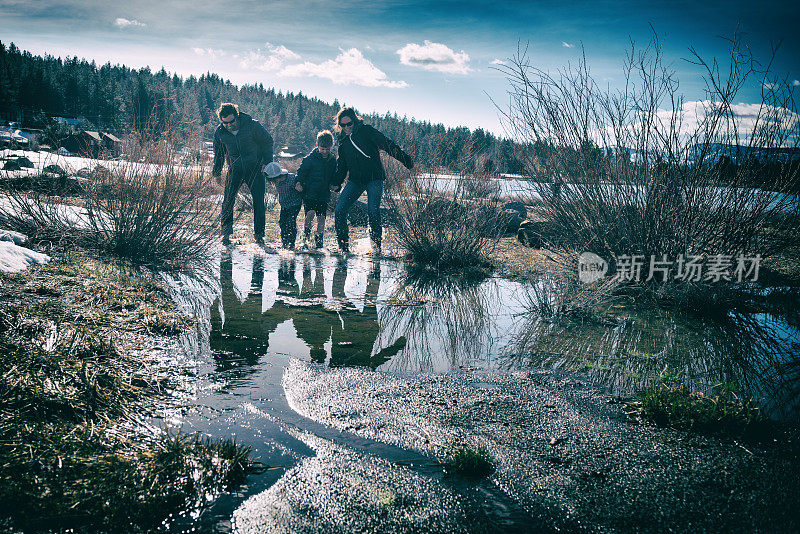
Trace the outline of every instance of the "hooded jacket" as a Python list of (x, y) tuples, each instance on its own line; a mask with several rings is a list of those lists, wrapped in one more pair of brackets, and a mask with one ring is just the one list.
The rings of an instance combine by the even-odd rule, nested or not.
[(380, 152), (381, 148), (408, 168), (413, 167), (413, 160), (399, 146), (376, 129), (357, 120), (350, 135), (340, 133), (338, 137), (339, 145), (336, 177), (333, 184), (339, 186), (349, 174), (349, 180), (365, 186), (369, 181), (385, 179), (385, 172), (380, 159)]
[(297, 181), (303, 185), (303, 198), (315, 201), (326, 202), (330, 201), (330, 185), (334, 182), (337, 167), (336, 158), (332, 155), (327, 159), (322, 156), (316, 148), (304, 158), (297, 172)]
[(261, 124), (247, 114), (239, 112), (238, 116), (240, 125), (237, 135), (232, 134), (221, 123), (215, 131), (213, 140), (214, 158), (212, 175), (217, 176), (221, 173), (224, 157), (228, 162), (229, 173), (240, 174), (251, 173), (273, 160), (273, 139)]

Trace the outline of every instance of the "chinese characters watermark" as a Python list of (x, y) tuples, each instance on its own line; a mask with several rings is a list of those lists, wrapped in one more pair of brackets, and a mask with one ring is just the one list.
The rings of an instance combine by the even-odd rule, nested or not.
[[(754, 256), (719, 254), (707, 256), (695, 255), (679, 255), (675, 258), (670, 258), (665, 254), (660, 256), (654, 255), (621, 255), (617, 257), (616, 271), (612, 278), (624, 282), (648, 282), (653, 280), (664, 283), (671, 280), (680, 281), (716, 283), (723, 281), (729, 282), (758, 281), (761, 258), (760, 253)], [(592, 283), (604, 277), (609, 269), (608, 263), (595, 254), (589, 252), (580, 254), (578, 266), (579, 280), (583, 283)]]

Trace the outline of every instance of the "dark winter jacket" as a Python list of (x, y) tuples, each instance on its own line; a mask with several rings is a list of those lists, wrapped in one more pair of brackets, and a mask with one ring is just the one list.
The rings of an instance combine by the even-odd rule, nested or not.
[(281, 208), (290, 208), (300, 206), (302, 203), (302, 198), (295, 188), (297, 181), (296, 175), (289, 172), (286, 178), (279, 182), (276, 179), (275, 184), (279, 202)]
[(216, 176), (220, 175), (223, 164), (223, 157), (227, 160), (229, 173), (242, 174), (250, 174), (273, 160), (273, 139), (261, 124), (244, 113), (239, 113), (240, 127), (236, 136), (220, 124), (215, 132), (213, 141), (214, 157), (212, 175)]
[(385, 180), (385, 173), (380, 158), (379, 152), (381, 148), (408, 168), (413, 167), (413, 160), (401, 148), (373, 127), (357, 121), (350, 136), (341, 133), (339, 137), (339, 147), (336, 177), (333, 185), (341, 185), (349, 172), (349, 180), (362, 185), (377, 179)]
[(297, 177), (298, 181), (303, 187), (302, 195), (304, 199), (321, 202), (328, 202), (330, 199), (330, 186), (334, 181), (337, 167), (336, 158), (332, 155), (327, 159), (322, 156), (316, 148), (304, 158), (297, 172)]

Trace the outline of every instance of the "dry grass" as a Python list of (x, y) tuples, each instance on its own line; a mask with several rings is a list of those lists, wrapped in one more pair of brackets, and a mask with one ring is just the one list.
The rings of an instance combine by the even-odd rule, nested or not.
[(153, 264), (183, 267), (207, 256), (218, 236), (218, 204), (207, 199), (217, 190), (208, 169), (177, 164), (173, 147), (188, 142), (171, 138), (164, 134), (145, 143), (139, 142), (140, 137), (132, 135), (126, 138), (124, 149), (127, 159), (110, 163), (84, 181), (81, 192), (61, 189), (8, 190), (10, 206), (0, 209), (0, 221), (6, 227), (25, 233), (35, 243), (47, 243), (63, 250), (77, 245), (104, 251), (140, 264)]
[(74, 529), (98, 532), (155, 530), (172, 512), (204, 505), (206, 495), (241, 482), (248, 464), (247, 450), (227, 441), (211, 443), (193, 436), (154, 433), (145, 426), (144, 418), (175, 403), (169, 393), (180, 390), (179, 369), (170, 373), (145, 358), (146, 339), (141, 334), (174, 334), (190, 328), (191, 321), (171, 304), (164, 285), (137, 275), (135, 271), (75, 251), (17, 275), (0, 274), (0, 504), (0, 525), (27, 531)]
[(455, 148), (440, 140), (426, 161), (416, 161), (413, 173), (409, 174), (392, 161), (387, 161), (387, 193), (384, 198), (387, 205), (395, 214), (392, 237), (411, 263), (436, 272), (488, 267), (489, 257), (503, 233), (499, 191), (493, 188), (490, 174), (471, 168), (473, 150), (469, 147), (459, 147), (461, 156), (455, 166), (448, 169), (451, 178), (443, 179), (435, 177), (443, 168), (442, 161)]

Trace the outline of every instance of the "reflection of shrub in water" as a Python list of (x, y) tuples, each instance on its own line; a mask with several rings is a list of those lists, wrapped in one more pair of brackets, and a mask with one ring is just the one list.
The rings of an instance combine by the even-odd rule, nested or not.
[(741, 313), (707, 317), (688, 317), (645, 304), (628, 303), (624, 308), (618, 304), (590, 316), (558, 311), (571, 309), (540, 288), (530, 306), (526, 324), (520, 329), (508, 354), (508, 365), (516, 366), (521, 359), (530, 365), (585, 371), (600, 383), (621, 394), (627, 395), (656, 383), (665, 366), (680, 372), (690, 390), (705, 390), (714, 384), (723, 383), (735, 385), (743, 395), (756, 398), (773, 415), (792, 418), (800, 400), (798, 373), (791, 373), (791, 362), (798, 362), (797, 351), (800, 335), (778, 316), (750, 313)]
[(451, 366), (462, 364), (482, 356), (483, 349), (493, 341), (490, 330), (491, 318), (488, 313), (487, 292), (479, 281), (461, 278), (418, 279), (411, 277), (403, 280), (381, 309), (379, 318), (383, 335), (393, 338), (402, 337), (406, 340), (406, 348), (392, 363), (399, 368), (416, 368), (430, 370), (436, 368), (434, 357), (444, 358)]
[(542, 276), (528, 287), (523, 297), (527, 302), (527, 308), (536, 316), (547, 318), (569, 317), (600, 322), (608, 322), (603, 313), (618, 299), (615, 295), (617, 284), (615, 280), (610, 279), (592, 284), (581, 284), (562, 273), (558, 275), (550, 275)]

